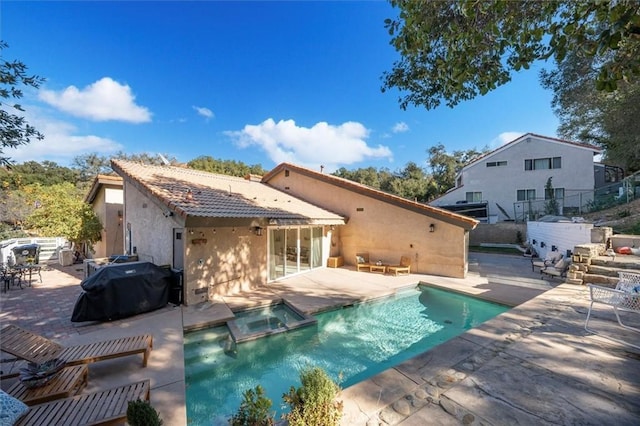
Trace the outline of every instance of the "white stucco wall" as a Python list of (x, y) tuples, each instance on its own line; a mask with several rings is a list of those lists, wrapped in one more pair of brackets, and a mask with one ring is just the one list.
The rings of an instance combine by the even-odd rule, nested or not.
[[(527, 241), (531, 243), (536, 240), (534, 247), (540, 257), (544, 258), (554, 245), (560, 253), (566, 254), (567, 250), (573, 251), (576, 245), (591, 243), (593, 224), (589, 223), (555, 222), (547, 222), (529, 221), (527, 224)], [(541, 247), (543, 242), (546, 247)]]
[[(488, 201), (489, 215), (498, 215), (499, 220), (509, 219), (497, 208), (497, 203), (509, 214), (511, 220), (521, 213), (514, 210), (514, 204), (517, 200), (517, 190), (536, 189), (536, 199), (544, 199), (547, 180), (551, 176), (553, 188), (564, 188), (568, 203), (570, 195), (580, 192), (588, 192), (594, 190), (594, 163), (592, 150), (561, 142), (529, 136), (527, 138), (474, 163), (462, 171), (462, 186), (452, 190), (430, 204), (436, 206), (449, 205), (466, 199), (466, 192), (481, 192), (483, 200)], [(547, 157), (561, 157), (561, 169), (525, 170), (525, 159), (549, 158)], [(487, 167), (487, 162), (497, 162), (507, 160), (507, 166)], [(586, 194), (581, 201), (586, 204), (592, 197)]]

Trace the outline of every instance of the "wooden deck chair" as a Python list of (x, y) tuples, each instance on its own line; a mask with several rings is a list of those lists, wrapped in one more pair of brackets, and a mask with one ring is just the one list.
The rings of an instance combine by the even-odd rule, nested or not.
[(370, 270), (371, 265), (369, 261), (369, 254), (367, 253), (356, 253), (356, 270), (359, 271), (362, 269), (371, 271)]
[(65, 347), (46, 338), (14, 325), (6, 325), (0, 332), (0, 350), (25, 360), (36, 363), (41, 363), (54, 358), (59, 358), (65, 360), (67, 366), (84, 364), (136, 354), (143, 354), (143, 364), (146, 368), (153, 342), (153, 336), (148, 334), (133, 336), (79, 345)]
[(411, 258), (407, 256), (402, 256), (399, 265), (391, 265), (387, 267), (387, 271), (388, 273), (392, 273), (397, 276), (399, 272), (400, 273), (405, 273), (409, 274), (410, 272), (411, 262)]
[(145, 380), (115, 388), (53, 401), (38, 405), (32, 406), (26, 414), (19, 418), (15, 425), (19, 426), (34, 425), (60, 425), (71, 426), (123, 424), (126, 420), (126, 414), (129, 401), (142, 400), (149, 401), (150, 395), (150, 380)]

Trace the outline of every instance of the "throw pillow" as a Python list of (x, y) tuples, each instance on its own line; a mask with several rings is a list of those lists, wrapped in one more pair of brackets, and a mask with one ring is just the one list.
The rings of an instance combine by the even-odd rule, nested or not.
[(363, 256), (357, 256), (357, 263), (361, 264), (365, 263), (365, 260)]
[(564, 269), (565, 265), (565, 261), (564, 259), (560, 259), (554, 266), (555, 269), (560, 270)]
[(29, 410), (29, 407), (19, 400), (0, 390), (0, 426), (11, 426), (23, 415)]

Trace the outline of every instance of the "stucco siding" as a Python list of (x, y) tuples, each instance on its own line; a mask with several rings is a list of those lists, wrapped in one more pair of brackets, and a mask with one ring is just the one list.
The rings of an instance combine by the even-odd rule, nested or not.
[(160, 265), (173, 265), (173, 228), (182, 228), (182, 224), (176, 216), (164, 217), (162, 208), (153, 202), (132, 185), (125, 183), (124, 190), (125, 209), (124, 216), (124, 232), (127, 233), (127, 226), (131, 224), (130, 254), (137, 254), (140, 261), (148, 261)]
[(191, 228), (185, 232), (185, 282), (188, 283), (185, 293), (185, 304), (191, 304), (198, 303), (216, 297), (253, 289), (267, 282), (267, 237), (265, 232), (262, 236), (257, 236), (247, 227), (223, 227), (221, 228)]
[[(529, 136), (523, 140), (476, 162), (463, 169), (461, 173), (462, 186), (450, 191), (431, 204), (435, 206), (449, 205), (466, 199), (466, 192), (482, 192), (482, 200), (489, 202), (489, 214), (498, 215), (500, 220), (513, 219), (519, 216), (518, 207), (513, 205), (517, 200), (517, 191), (535, 189), (536, 199), (544, 199), (547, 180), (551, 177), (553, 188), (564, 188), (567, 203), (577, 204), (578, 197), (569, 199), (571, 195), (593, 191), (594, 187), (594, 172), (593, 151), (575, 145)], [(561, 169), (525, 170), (525, 159), (551, 158), (552, 157), (561, 157)], [(487, 167), (487, 162), (504, 162), (508, 165)], [(498, 209), (498, 204), (509, 214), (508, 218)], [(582, 198), (582, 203), (586, 203), (590, 197)]]
[[(412, 272), (455, 277), (464, 277), (466, 273), (466, 238), (464, 229), (419, 213), (306, 176), (292, 171), (287, 178), (283, 172), (270, 179), (269, 184), (300, 198), (347, 217), (348, 221), (346, 225), (340, 226), (338, 234), (332, 236), (332, 255), (338, 250), (343, 256), (347, 265), (355, 265), (355, 254), (361, 252), (369, 252), (371, 262), (379, 260), (388, 264), (398, 264), (402, 255), (412, 258)], [(434, 232), (430, 232), (430, 224), (434, 224)]]

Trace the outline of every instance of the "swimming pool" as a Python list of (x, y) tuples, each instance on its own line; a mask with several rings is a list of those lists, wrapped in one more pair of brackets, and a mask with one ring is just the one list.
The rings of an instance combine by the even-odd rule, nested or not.
[(320, 366), (335, 380), (342, 376), (341, 387), (345, 388), (368, 378), (432, 348), (508, 310), (508, 307), (426, 286), (421, 286), (399, 292), (394, 296), (316, 315), (318, 324), (239, 344), (230, 352), (228, 343), (229, 333), (226, 325), (187, 334), (184, 340), (186, 395), (188, 425), (228, 424), (227, 420), (235, 413), (242, 399), (243, 392), (260, 384), (273, 402), (273, 409), (280, 413), (282, 394), (287, 392), (290, 386), (299, 386), (298, 371), (307, 366)]

